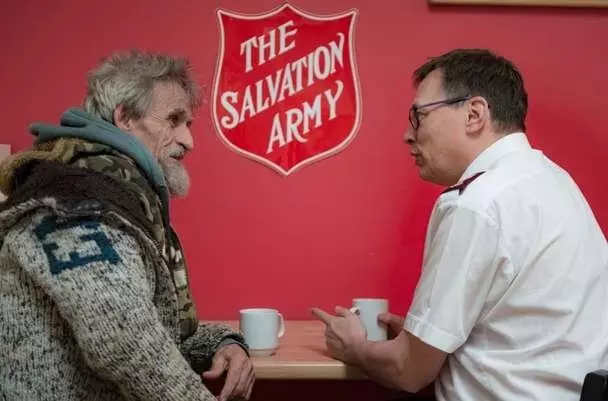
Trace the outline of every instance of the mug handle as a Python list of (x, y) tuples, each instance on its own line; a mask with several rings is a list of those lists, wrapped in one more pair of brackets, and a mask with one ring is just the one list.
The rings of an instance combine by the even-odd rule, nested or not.
[(285, 331), (284, 317), (283, 316), (280, 312), (277, 312), (277, 314), (279, 318), (279, 328), (278, 337), (280, 338), (284, 335)]

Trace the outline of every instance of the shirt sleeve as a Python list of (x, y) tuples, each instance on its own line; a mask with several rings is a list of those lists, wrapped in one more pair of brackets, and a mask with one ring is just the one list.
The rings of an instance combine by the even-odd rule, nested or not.
[(465, 342), (476, 323), (484, 306), (495, 275), (503, 260), (499, 253), (499, 234), (496, 226), (487, 216), (465, 208), (453, 205), (445, 207), (434, 216), (427, 241), (422, 272), (413, 299), (412, 304), (404, 322), (405, 329), (426, 343), (447, 353), (452, 353)]
[(128, 399), (149, 400), (210, 401), (215, 399), (192, 369), (163, 325), (153, 302), (155, 283), (154, 269), (144, 264), (140, 247), (133, 237), (122, 231), (95, 219), (85, 217), (62, 219), (52, 215), (36, 215), (29, 224), (18, 231), (9, 244), (10, 250), (16, 260), (56, 307), (60, 315), (69, 325), (86, 364), (100, 377), (115, 384), (122, 394)]

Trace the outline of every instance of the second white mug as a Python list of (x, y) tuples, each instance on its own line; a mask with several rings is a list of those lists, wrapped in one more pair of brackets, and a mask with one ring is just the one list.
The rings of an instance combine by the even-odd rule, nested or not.
[(386, 341), (388, 337), (387, 334), (387, 328), (378, 322), (378, 317), (380, 314), (388, 312), (388, 300), (380, 298), (354, 298), (351, 310), (353, 313), (357, 313), (367, 332), (367, 339), (371, 341)]

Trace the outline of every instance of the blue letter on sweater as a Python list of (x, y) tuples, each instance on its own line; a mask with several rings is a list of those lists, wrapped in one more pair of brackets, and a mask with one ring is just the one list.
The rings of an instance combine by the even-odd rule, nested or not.
[[(49, 216), (44, 218), (35, 230), (35, 234), (42, 243), (43, 248), (47, 256), (52, 274), (58, 274), (67, 269), (72, 269), (85, 266), (93, 262), (108, 262), (113, 265), (115, 265), (120, 262), (120, 258), (106, 234), (99, 228), (100, 224), (98, 221), (80, 218), (59, 222), (57, 216)], [(74, 234), (72, 239), (67, 235), (61, 237), (60, 244), (59, 242), (46, 238), (53, 233), (71, 228)], [(91, 255), (90, 249), (93, 248), (94, 243), (99, 251)], [(63, 255), (67, 254), (70, 259), (62, 258), (57, 258), (59, 253)], [(81, 255), (82, 250), (90, 250), (86, 256)], [(86, 234), (76, 234), (75, 229), (79, 232), (86, 231)]]

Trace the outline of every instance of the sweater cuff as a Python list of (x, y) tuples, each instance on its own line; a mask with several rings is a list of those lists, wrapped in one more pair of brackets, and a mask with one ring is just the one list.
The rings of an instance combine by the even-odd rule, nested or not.
[(230, 337), (227, 337), (223, 340), (221, 342), (218, 346), (216, 352), (221, 348), (228, 345), (235, 344), (239, 345), (245, 352), (249, 358), (249, 356), (250, 356), (248, 347), (245, 344), (234, 338), (229, 336)]

